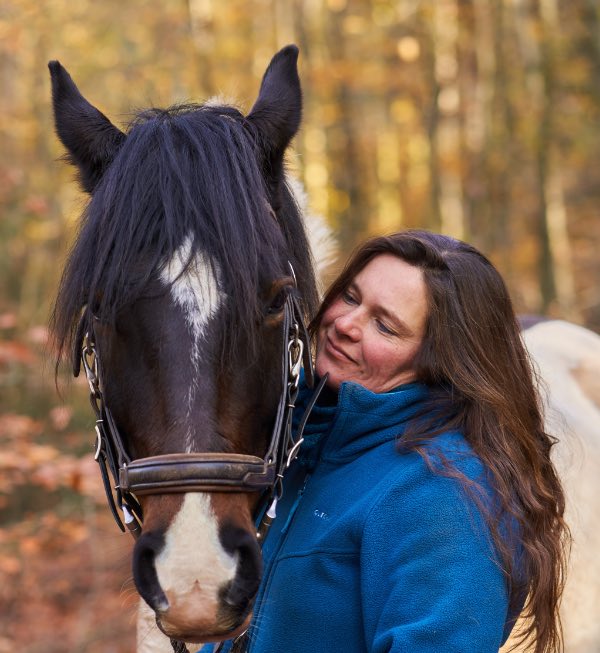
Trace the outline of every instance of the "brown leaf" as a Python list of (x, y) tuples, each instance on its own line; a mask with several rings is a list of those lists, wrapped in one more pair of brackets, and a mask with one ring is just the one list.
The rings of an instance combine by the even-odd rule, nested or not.
[(27, 338), (31, 343), (44, 346), (47, 344), (49, 337), (49, 331), (47, 327), (42, 325), (38, 325), (30, 328), (27, 332)]
[(42, 423), (29, 416), (9, 413), (0, 416), (0, 437), (11, 439), (15, 439), (33, 437), (40, 435), (43, 429)]
[(16, 314), (12, 313), (4, 313), (0, 315), (0, 329), (11, 329), (17, 326), (17, 321)]
[(47, 445), (40, 445), (30, 444), (28, 447), (24, 448), (28, 459), (32, 464), (37, 465), (54, 460), (60, 456), (59, 450), (54, 447)]
[(70, 423), (73, 414), (73, 410), (70, 406), (60, 405), (62, 406), (57, 406), (51, 409), (49, 415), (52, 425), (57, 431), (61, 431), (67, 428)]
[(32, 536), (22, 538), (19, 543), (19, 547), (21, 551), (25, 556), (37, 554), (41, 548), (41, 542), (36, 536)]
[(19, 573), (21, 571), (22, 565), (21, 561), (17, 557), (2, 556), (0, 559), (0, 573), (8, 574), (10, 575)]
[(19, 363), (30, 365), (36, 363), (36, 357), (29, 347), (17, 341), (8, 341), (6, 342), (0, 342), (0, 364)]

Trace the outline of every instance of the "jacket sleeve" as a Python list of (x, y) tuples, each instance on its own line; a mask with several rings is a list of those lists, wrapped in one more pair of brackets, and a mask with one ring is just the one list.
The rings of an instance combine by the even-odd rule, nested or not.
[(489, 531), (474, 502), (461, 487), (458, 480), (434, 474), (422, 460), (412, 465), (412, 471), (392, 485), (371, 510), (365, 523), (361, 545), (361, 592), (363, 619), (367, 649), (371, 653), (497, 653), (502, 642), (508, 607), (507, 586), (492, 545)]

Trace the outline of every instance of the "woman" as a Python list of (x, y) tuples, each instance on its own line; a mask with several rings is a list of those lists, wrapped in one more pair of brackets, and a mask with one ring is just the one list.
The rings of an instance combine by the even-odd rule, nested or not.
[[(549, 456), (553, 441), (544, 431), (529, 364), (506, 288), (496, 269), (474, 247), (445, 236), (415, 231), (372, 239), (359, 248), (328, 292), (310, 328), (316, 343), (316, 374), (328, 375), (326, 396), (320, 399), (306, 426), (300, 455), (286, 475), (279, 511), (264, 544), (265, 570), (250, 629), (240, 649), (253, 653), (398, 652), (424, 653), (457, 652), (495, 653), (506, 639), (520, 610), (528, 617), (526, 633), (538, 653), (561, 649), (556, 607), (562, 588), (565, 534), (563, 492)], [(307, 404), (311, 392), (302, 390), (300, 404)]]

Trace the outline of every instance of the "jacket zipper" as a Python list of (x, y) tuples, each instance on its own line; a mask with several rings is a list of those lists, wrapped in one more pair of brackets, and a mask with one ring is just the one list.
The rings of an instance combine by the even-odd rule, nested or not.
[[(296, 498), (290, 509), (288, 516), (284, 525), (281, 529), (280, 539), (271, 557), (268, 569), (266, 569), (266, 575), (263, 579), (262, 584), (263, 589), (259, 596), (256, 603), (252, 622), (249, 628), (256, 630), (253, 624), (260, 623), (259, 617), (262, 606), (263, 598), (266, 593), (271, 580), (271, 576), (274, 564), (286, 540), (288, 531), (296, 511), (303, 496), (305, 489), (310, 478), (311, 474), (307, 473), (304, 479), (302, 487), (298, 490)], [(251, 653), (254, 646), (254, 640), (251, 640), (246, 653)]]

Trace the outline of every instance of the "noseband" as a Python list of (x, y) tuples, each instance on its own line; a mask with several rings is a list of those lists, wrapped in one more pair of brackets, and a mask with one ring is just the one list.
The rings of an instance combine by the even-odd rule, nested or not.
[[(309, 339), (301, 311), (295, 296), (288, 294), (284, 305), (283, 326), (282, 389), (269, 445), (265, 458), (250, 455), (230, 453), (178, 453), (131, 459), (128, 454), (111, 412), (104, 399), (104, 388), (100, 358), (93, 328), (83, 335), (84, 316), (80, 324), (80, 351), (75, 362), (76, 376), (79, 368), (79, 356), (85, 370), (90, 390), (90, 401), (96, 415), (96, 442), (95, 459), (99, 464), (108, 503), (117, 524), (123, 532), (127, 528), (136, 538), (141, 534), (142, 510), (136, 496), (196, 491), (213, 492), (263, 492), (266, 500), (262, 502), (263, 506), (271, 503), (270, 515), (265, 517), (259, 536), (263, 536), (281, 491), (282, 474), (296, 456), (302, 442), (301, 429), (295, 439), (292, 432), (292, 414), (298, 393), (300, 370), (304, 361), (307, 384), (312, 385), (313, 378)], [(123, 521), (119, 515), (118, 506), (123, 511)]]

